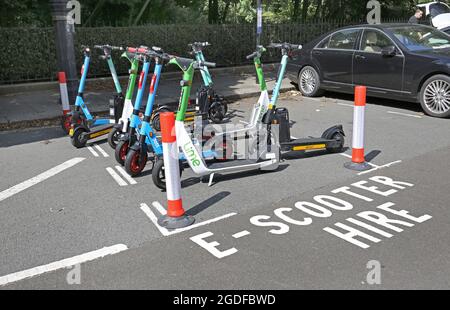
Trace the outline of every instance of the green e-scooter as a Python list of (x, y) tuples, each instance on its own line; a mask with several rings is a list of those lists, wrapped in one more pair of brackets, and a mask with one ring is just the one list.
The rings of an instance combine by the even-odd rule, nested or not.
[[(203, 146), (200, 141), (196, 139), (192, 139), (190, 133), (185, 129), (184, 118), (189, 102), (195, 68), (200, 68), (201, 64), (196, 60), (178, 57), (173, 57), (169, 63), (177, 65), (183, 72), (183, 79), (181, 82), (182, 89), (178, 111), (176, 117), (175, 127), (178, 144), (188, 164), (195, 174), (202, 176), (210, 175), (209, 185), (211, 185), (215, 173), (226, 173), (257, 170), (273, 171), (278, 169), (279, 163), (279, 146), (276, 141), (271, 138), (271, 125), (255, 122), (255, 127), (258, 131), (267, 129), (267, 134), (261, 144), (253, 154), (247, 154), (246, 158), (231, 160), (220, 162), (207, 163), (205, 159), (201, 156)], [(261, 87), (263, 91), (260, 98), (261, 104), (268, 108), (269, 101), (266, 87), (259, 61), (261, 46), (254, 53), (248, 56), (248, 58), (253, 58), (257, 69)], [(161, 158), (156, 161), (152, 170), (152, 179), (154, 183), (158, 188), (165, 189), (165, 177), (164, 160)], [(261, 113), (262, 108), (258, 105), (253, 114), (257, 113)], [(214, 64), (208, 64), (210, 67)], [(254, 117), (256, 119), (259, 114)]]

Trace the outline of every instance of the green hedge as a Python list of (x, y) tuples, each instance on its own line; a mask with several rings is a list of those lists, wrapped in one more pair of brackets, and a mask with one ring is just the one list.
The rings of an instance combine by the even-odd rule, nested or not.
[[(229, 66), (249, 64), (245, 57), (253, 51), (255, 39), (255, 26), (250, 24), (237, 24), (235, 25), (155, 25), (136, 27), (76, 28), (75, 41), (75, 48), (77, 59), (77, 67), (80, 68), (82, 61), (81, 45), (92, 46), (96, 44), (106, 44), (128, 46), (146, 45), (151, 46), (159, 46), (169, 53), (187, 56), (188, 49), (187, 44), (194, 41), (208, 41), (213, 45), (205, 50), (205, 56), (207, 60), (215, 62), (220, 66)], [(0, 52), (0, 84), (14, 83), (29, 81), (42, 81), (55, 80), (57, 70), (55, 50), (55, 37), (53, 28), (35, 28), (31, 29), (19, 28), (0, 28), (0, 41), (2, 45)], [(318, 21), (305, 24), (279, 24), (265, 25), (263, 31), (262, 44), (267, 44), (273, 41), (285, 41), (293, 43), (304, 43), (323, 33), (344, 25), (353, 23), (341, 21)], [(98, 59), (96, 52), (93, 57), (90, 72), (90, 77), (108, 75), (108, 69), (106, 63)], [(129, 63), (117, 54), (114, 59), (119, 74), (127, 74)], [(279, 60), (279, 54), (273, 51), (264, 56), (263, 62), (273, 62)]]

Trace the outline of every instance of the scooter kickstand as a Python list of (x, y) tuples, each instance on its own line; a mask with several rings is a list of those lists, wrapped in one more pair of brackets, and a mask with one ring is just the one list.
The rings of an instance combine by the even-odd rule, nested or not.
[(209, 176), (209, 180), (208, 187), (211, 187), (213, 183), (213, 179), (215, 174), (213, 173)]

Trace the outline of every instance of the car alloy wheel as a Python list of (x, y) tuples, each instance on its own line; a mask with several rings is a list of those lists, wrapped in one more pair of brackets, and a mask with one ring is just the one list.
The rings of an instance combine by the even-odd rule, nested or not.
[(450, 109), (450, 85), (447, 81), (441, 80), (435, 80), (428, 84), (424, 91), (423, 96), (424, 102), (429, 111), (433, 113), (440, 114), (448, 112)]
[(309, 94), (313, 93), (315, 88), (317, 84), (314, 72), (310, 69), (305, 69), (301, 74), (300, 81), (300, 85), (301, 89), (304, 93)]

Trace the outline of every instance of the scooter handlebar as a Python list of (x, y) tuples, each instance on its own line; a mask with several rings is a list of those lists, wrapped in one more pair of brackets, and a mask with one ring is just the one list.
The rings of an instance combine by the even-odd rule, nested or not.
[(210, 68), (214, 68), (216, 67), (216, 63), (209, 62), (205, 61), (203, 61), (198, 64), (201, 66), (205, 66)]
[(208, 42), (196, 42), (188, 44), (188, 46), (193, 47), (206, 47), (212, 45)]
[(137, 54), (135, 53), (139, 54), (143, 54), (147, 53), (149, 49), (147, 48), (149, 47), (144, 47), (142, 46), (137, 48), (133, 47), (127, 47), (126, 50), (127, 52)]
[(272, 43), (267, 47), (271, 48), (275, 48), (291, 50), (298, 50), (302, 49), (302, 45), (297, 44), (285, 43)]
[(262, 45), (258, 45), (256, 51), (255, 51), (251, 54), (247, 56), (246, 57), (247, 60), (257, 57), (261, 57), (261, 54), (267, 50)]
[(106, 49), (111, 50), (117, 50), (122, 51), (124, 50), (123, 47), (118, 46), (104, 45), (94, 45), (94, 48), (98, 49), (102, 49), (102, 50)]

